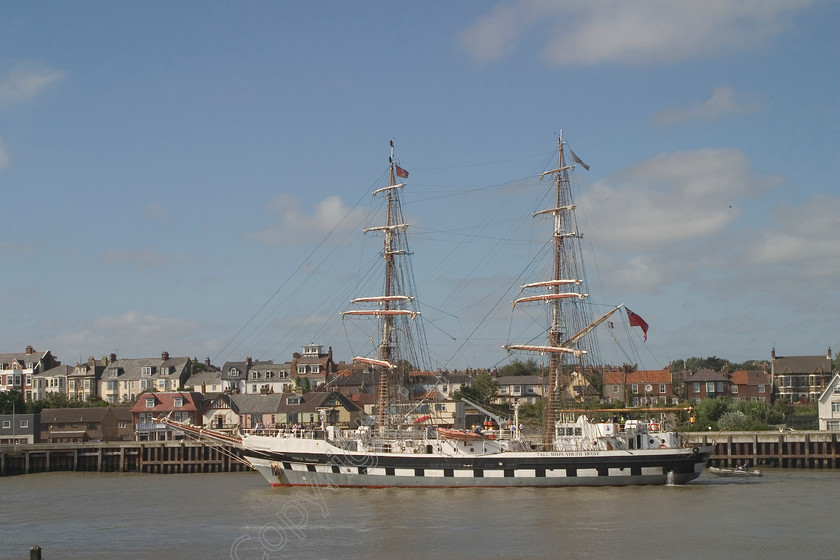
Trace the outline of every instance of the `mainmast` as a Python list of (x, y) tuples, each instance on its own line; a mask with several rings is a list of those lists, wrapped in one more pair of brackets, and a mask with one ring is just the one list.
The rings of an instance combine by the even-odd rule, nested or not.
[(381, 325), (378, 358), (355, 357), (354, 361), (374, 366), (379, 375), (377, 423), (381, 427), (385, 427), (389, 396), (389, 386), (388, 379), (392, 371), (396, 368), (394, 347), (396, 343), (394, 325), (395, 318), (402, 315), (414, 318), (418, 312), (400, 307), (414, 299), (409, 296), (396, 293), (399, 283), (396, 276), (395, 257), (406, 253), (404, 245), (396, 242), (397, 237), (403, 233), (407, 227), (401, 220), (398, 192), (406, 183), (397, 183), (397, 175), (401, 173), (408, 174), (397, 166), (394, 157), (394, 144), (391, 140), (389, 163), (389, 186), (374, 190), (373, 196), (384, 195), (386, 199), (385, 218), (385, 225), (363, 229), (363, 233), (374, 232), (383, 232), (383, 256), (385, 263), (383, 295), (360, 297), (352, 300), (351, 304), (363, 303), (374, 304), (375, 308), (346, 311), (341, 315), (367, 315), (379, 318)]
[(549, 353), (549, 369), (543, 441), (546, 448), (552, 444), (557, 413), (563, 369), (568, 357), (573, 356), (578, 362), (586, 351), (577, 347), (578, 338), (567, 339), (569, 317), (565, 317), (563, 311), (564, 302), (584, 301), (588, 294), (582, 292), (583, 275), (577, 264), (576, 252), (568, 243), (582, 237), (574, 228), (573, 212), (575, 207), (572, 201), (568, 172), (575, 165), (567, 165), (564, 156), (564, 145), (561, 134), (558, 143), (558, 168), (545, 172), (541, 176), (554, 175), (554, 207), (536, 212), (533, 216), (554, 215), (554, 226), (552, 238), (553, 248), (553, 260), (552, 275), (550, 279), (526, 284), (521, 287), (521, 292), (537, 289), (545, 289), (540, 293), (521, 296), (512, 305), (531, 302), (541, 302), (550, 305), (550, 319), (547, 331), (547, 345), (506, 345), (505, 349), (544, 353)]

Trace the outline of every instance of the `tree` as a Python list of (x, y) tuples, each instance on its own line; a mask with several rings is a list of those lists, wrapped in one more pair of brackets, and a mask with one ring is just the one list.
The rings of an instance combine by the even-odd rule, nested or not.
[(495, 379), (490, 374), (485, 372), (478, 375), (469, 386), (464, 386), (459, 390), (454, 393), (454, 399), (459, 400), (465, 398), (480, 404), (489, 404), (495, 396), (499, 386)]
[(21, 413), (26, 413), (26, 403), (24, 402), (23, 393), (19, 391), (11, 390), (4, 392), (0, 392), (0, 413), (4, 414)]
[(526, 361), (516, 360), (498, 369), (498, 376), (512, 376), (535, 375), (539, 375), (539, 367), (534, 359), (529, 359)]

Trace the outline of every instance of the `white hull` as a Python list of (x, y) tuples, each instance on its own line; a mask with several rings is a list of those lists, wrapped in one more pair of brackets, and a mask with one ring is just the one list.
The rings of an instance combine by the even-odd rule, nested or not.
[(690, 448), (570, 452), (504, 451), (496, 453), (468, 455), (447, 455), (436, 453), (349, 453), (322, 440), (251, 436), (244, 441), (243, 451), (248, 461), (274, 486), (395, 487), (547, 487), (684, 484), (700, 476), (707, 463), (712, 447)]

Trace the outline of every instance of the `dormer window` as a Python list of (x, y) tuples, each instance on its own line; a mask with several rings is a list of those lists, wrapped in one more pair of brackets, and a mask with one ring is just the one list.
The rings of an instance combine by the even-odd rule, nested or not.
[(306, 365), (298, 365), (297, 368), (297, 372), (299, 375), (304, 374), (306, 374)]
[(265, 377), (266, 379), (270, 379), (273, 378), (274, 374), (274, 373), (270, 371), (266, 371), (268, 372), (265, 372)]
[(153, 367), (151, 366), (145, 366), (141, 367), (141, 375), (146, 376), (151, 376), (153, 371)]
[(173, 368), (170, 366), (162, 366), (160, 371), (161, 375), (163, 375), (167, 376), (171, 374)]
[(297, 405), (301, 404), (302, 400), (302, 397), (298, 396), (293, 396), (291, 397), (287, 397), (286, 402), (287, 405)]
[(119, 368), (110, 368), (109, 371), (109, 376), (112, 377), (118, 377), (119, 375)]
[(229, 371), (229, 375), (232, 377), (238, 377), (240, 374), (239, 370), (236, 368), (231, 368)]
[(174, 400), (174, 404), (173, 402), (174, 407), (181, 407), (184, 405), (184, 401), (183, 397), (175, 397)]
[(154, 408), (155, 406), (155, 399), (153, 398), (146, 398), (145, 400), (145, 404), (146, 408)]
[(316, 374), (320, 373), (320, 365), (315, 364), (317, 365), (311, 365), (311, 373)]
[(255, 371), (251, 372), (251, 379), (259, 379), (260, 377), (260, 376), (259, 372)]

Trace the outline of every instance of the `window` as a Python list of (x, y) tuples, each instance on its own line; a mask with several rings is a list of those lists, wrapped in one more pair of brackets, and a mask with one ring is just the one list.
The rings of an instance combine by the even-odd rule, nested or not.
[(311, 365), (311, 373), (317, 374), (320, 373), (320, 365), (315, 364), (317, 365)]
[(19, 423), (20, 428), (28, 428), (29, 426), (29, 421), (27, 420), (20, 420), (20, 425)]
[(840, 402), (833, 402), (831, 403), (832, 407), (832, 413), (836, 413), (840, 412)]
[(109, 371), (109, 377), (118, 377), (119, 373), (119, 368), (110, 368)]
[(251, 372), (251, 379), (259, 379), (260, 377), (260, 376), (259, 372), (255, 371)]
[(141, 368), (141, 375), (147, 376), (151, 376), (152, 374), (152, 370), (153, 370), (152, 366), (144, 366), (142, 367)]
[(167, 387), (168, 381), (164, 379), (158, 379), (156, 383), (159, 390), (165, 390)]
[(619, 386), (617, 385), (613, 385), (613, 390), (612, 392), (617, 394), (618, 392), (619, 394)]
[(151, 388), (151, 380), (144, 379), (140, 379), (140, 389), (143, 390)]
[(659, 384), (659, 393), (662, 394), (666, 392), (666, 384)]
[(174, 404), (173, 402), (174, 407), (181, 407), (184, 405), (184, 401), (183, 397), (177, 397), (175, 398), (174, 399)]
[(146, 398), (145, 401), (146, 408), (154, 408), (155, 404), (155, 399), (153, 398)]
[(2, 426), (4, 429), (8, 429), (11, 428), (11, 421), (9, 420), (3, 420), (2, 422)]
[(638, 384), (631, 384), (631, 393), (634, 394), (638, 394)]
[(121, 429), (125, 429), (127, 426), (127, 422), (125, 421), (119, 421), (118, 424), (118, 428)]
[(173, 369), (169, 366), (162, 366), (160, 371), (161, 375), (167, 376), (171, 374)]
[(304, 365), (298, 365), (297, 368), (297, 372), (299, 375), (302, 374), (306, 374), (306, 366)]
[(715, 382), (713, 381), (710, 381), (706, 382), (706, 392), (707, 394), (711, 394), (715, 393)]
[(719, 393), (723, 393), (724, 391), (724, 382), (722, 381), (717, 381), (716, 384), (716, 392)]
[(297, 405), (301, 404), (302, 398), (299, 396), (295, 396), (293, 397), (287, 397), (287, 405)]
[(234, 367), (229, 370), (229, 376), (232, 377), (237, 377), (241, 374), (240, 373), (238, 369)]
[(732, 384), (731, 387), (731, 392), (734, 394), (738, 394), (739, 388), (737, 384)]
[(91, 385), (91, 379), (85, 379), (84, 386), (85, 389), (90, 389)]
[(270, 379), (274, 377), (274, 373), (270, 371), (266, 371), (268, 372), (265, 372), (265, 377), (266, 379)]

